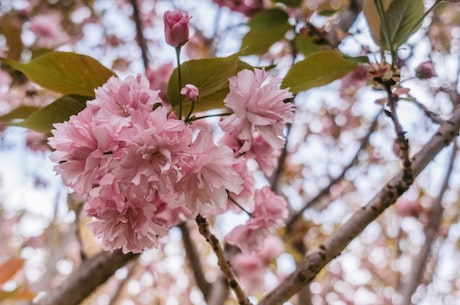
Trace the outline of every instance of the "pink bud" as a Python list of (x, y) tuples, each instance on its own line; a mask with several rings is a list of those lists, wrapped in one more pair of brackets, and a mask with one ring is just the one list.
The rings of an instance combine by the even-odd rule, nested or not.
[(163, 18), (164, 22), (166, 42), (170, 45), (176, 48), (180, 47), (185, 44), (188, 40), (189, 36), (189, 23), (190, 17), (187, 12), (177, 11), (166, 11)]
[(436, 72), (433, 64), (432, 61), (428, 61), (424, 62), (417, 67), (415, 71), (416, 73), (416, 77), (420, 79), (427, 79), (436, 76)]
[(180, 94), (184, 95), (187, 99), (191, 101), (195, 101), (197, 100), (199, 95), (199, 91), (197, 87), (191, 84), (187, 84), (184, 86), (185, 87), (181, 89)]

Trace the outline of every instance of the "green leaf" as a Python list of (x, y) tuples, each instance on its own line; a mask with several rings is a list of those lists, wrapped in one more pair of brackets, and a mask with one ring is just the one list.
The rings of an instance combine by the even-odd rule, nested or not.
[(388, 35), (391, 45), (389, 46), (391, 51), (394, 51), (407, 41), (412, 34), (421, 26), (422, 22), (421, 22), (424, 15), (424, 7), (423, 0), (398, 0), (392, 2), (388, 10), (385, 14), (386, 22), (388, 29)]
[(289, 87), (291, 92), (296, 93), (307, 90), (311, 88), (322, 86), (342, 77), (359, 67), (358, 64), (353, 60), (347, 59), (344, 55), (337, 51), (333, 50), (325, 50), (327, 51), (316, 52), (297, 63), (289, 70), (281, 85), (284, 89)]
[[(212, 109), (217, 109), (224, 108), (223, 100), (229, 91), (228, 86), (228, 79), (236, 74), (240, 70), (249, 68), (249, 65), (239, 60), (239, 53), (227, 57), (221, 58), (216, 58), (193, 60), (186, 62), (181, 65), (181, 72), (182, 78), (181, 85), (192, 84), (196, 86), (199, 90), (199, 97), (195, 105), (194, 110), (198, 112), (205, 111)], [(167, 95), (170, 102), (176, 109), (179, 104), (179, 93), (180, 89), (178, 83), (177, 67), (172, 74), (168, 86)], [(187, 114), (190, 108), (191, 103), (183, 99), (183, 114)]]
[(55, 123), (63, 122), (67, 120), (73, 115), (78, 113), (86, 107), (86, 102), (90, 97), (75, 95), (67, 95), (56, 100), (52, 103), (34, 112), (24, 120), (20, 122), (9, 124), (11, 125), (25, 127), (43, 133), (49, 133)]
[[(372, 37), (376, 43), (378, 45), (382, 47), (386, 45), (385, 40), (383, 36), (382, 21), (382, 17), (384, 19), (385, 13), (388, 9), (390, 5), (394, 0), (364, 0), (363, 7), (363, 12), (368, 24), (371, 31)], [(381, 4), (383, 5), (379, 5), (379, 1)], [(384, 23), (386, 21), (383, 19)], [(386, 28), (385, 25), (383, 28)]]
[(75, 94), (85, 96), (94, 97), (94, 89), (104, 84), (114, 73), (94, 59), (85, 55), (68, 52), (49, 52), (35, 58), (27, 63), (23, 63), (3, 58), (6, 63), (12, 67), (22, 72), (31, 80), (44, 88), (64, 94)]
[(244, 55), (259, 54), (266, 52), (274, 43), (284, 38), (285, 34), (292, 27), (288, 22), (288, 14), (284, 11), (278, 8), (272, 8), (274, 9), (265, 10), (254, 16), (248, 23), (250, 30), (243, 38), (241, 49)]
[(303, 0), (274, 0), (275, 3), (282, 3), (286, 5), (286, 6), (293, 7), (299, 7), (301, 5), (302, 1)]
[(365, 0), (363, 6), (363, 11), (369, 25), (373, 39), (379, 46), (386, 50), (394, 52), (404, 43), (408, 40), (411, 35), (421, 26), (424, 15), (424, 7), (423, 0)]
[(318, 41), (318, 37), (311, 36), (307, 36), (301, 33), (296, 35), (295, 40), (294, 40), (297, 51), (307, 56), (311, 54), (328, 48), (327, 41), (324, 45), (319, 39)]
[(0, 117), (0, 121), (7, 122), (9, 122), (15, 119), (24, 119), (31, 115), (31, 114), (39, 109), (39, 107), (31, 106), (21, 106), (19, 107), (14, 109), (5, 115), (4, 115)]

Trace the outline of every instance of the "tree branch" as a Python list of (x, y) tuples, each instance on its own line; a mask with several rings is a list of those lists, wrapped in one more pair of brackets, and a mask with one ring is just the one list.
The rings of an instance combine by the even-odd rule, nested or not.
[(458, 150), (454, 145), (446, 174), (442, 185), (439, 194), (433, 202), (429, 215), (429, 221), (425, 229), (425, 242), (418, 255), (415, 259), (411, 268), (411, 272), (409, 274), (409, 278), (402, 292), (403, 301), (402, 304), (407, 305), (413, 304), (411, 298), (420, 283), (425, 269), (422, 267), (426, 265), (431, 249), (432, 245), (435, 240), (438, 233), (441, 222), (443, 211), (442, 201), (449, 186), (449, 180), (454, 168), (454, 165)]
[(251, 303), (243, 291), (237, 280), (235, 275), (229, 263), (226, 258), (223, 250), (217, 239), (209, 230), (209, 225), (206, 218), (200, 215), (196, 216), (196, 221), (200, 232), (206, 240), (211, 246), (217, 257), (219, 266), (222, 272), (226, 277), (230, 287), (234, 292), (238, 300), (238, 304), (243, 305), (251, 305)]
[(193, 242), (186, 222), (182, 222), (182, 223), (178, 225), (182, 235), (182, 239), (187, 258), (189, 262), (191, 268), (197, 285), (206, 300), (208, 300), (211, 289), (211, 285), (206, 279), (204, 275), (202, 266), (201, 261), (194, 243)]
[(78, 305), (100, 285), (106, 281), (117, 269), (123, 266), (129, 261), (139, 256), (140, 255), (130, 253), (125, 255), (119, 250), (112, 253), (104, 251), (86, 260), (58, 287), (50, 292), (43, 301), (39, 302), (40, 305)]
[[(366, 205), (356, 212), (332, 235), (314, 251), (308, 254), (300, 266), (273, 290), (260, 301), (259, 305), (270, 305), (281, 304), (286, 301), (308, 283), (312, 281), (322, 268), (341, 253), (342, 250), (388, 207), (395, 202), (397, 198), (409, 188), (410, 184), (408, 180), (404, 178), (404, 168), (393, 177), (373, 199)], [(458, 134), (460, 130), (460, 107), (456, 107), (455, 111), (450, 119), (442, 123), (439, 129), (417, 154), (412, 159), (412, 172), (414, 179), (443, 148), (451, 143)]]
[(149, 61), (148, 56), (147, 45), (146, 40), (143, 34), (143, 28), (139, 9), (138, 5), (137, 0), (130, 0), (131, 5), (133, 9), (133, 18), (135, 23), (136, 29), (136, 35), (137, 41), (141, 51), (142, 59), (145, 72), (149, 67)]

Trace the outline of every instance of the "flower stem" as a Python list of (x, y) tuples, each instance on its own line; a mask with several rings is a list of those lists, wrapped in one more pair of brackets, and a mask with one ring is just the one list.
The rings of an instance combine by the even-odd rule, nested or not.
[(225, 113), (215, 114), (206, 115), (197, 117), (192, 117), (187, 120), (188, 122), (192, 122), (198, 120), (213, 117), (219, 117), (228, 116), (233, 114), (233, 112), (229, 113)]
[(180, 93), (180, 91), (182, 88), (181, 66), (180, 63), (180, 56), (181, 46), (179, 46), (175, 49), (176, 51), (177, 70), (178, 72), (178, 89), (179, 107), (179, 119), (182, 119), (183, 102), (182, 97)]

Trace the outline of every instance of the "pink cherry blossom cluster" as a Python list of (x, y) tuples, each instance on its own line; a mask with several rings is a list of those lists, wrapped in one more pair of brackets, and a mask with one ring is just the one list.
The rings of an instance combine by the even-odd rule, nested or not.
[[(159, 95), (159, 90), (151, 89), (149, 81), (144, 75), (131, 76), (123, 80), (113, 77), (103, 86), (96, 90), (94, 100), (88, 101), (85, 109), (65, 122), (56, 124), (48, 143), (55, 150), (50, 157), (56, 163), (55, 170), (79, 196), (87, 201), (85, 212), (94, 219), (89, 225), (97, 237), (101, 238), (105, 249), (112, 250), (120, 248), (125, 252), (137, 252), (156, 246), (159, 238), (180, 221), (200, 214), (210, 217), (220, 214), (235, 206), (251, 210), (251, 217), (247, 224), (230, 233), (228, 240), (245, 250), (259, 247), (272, 228), (278, 226), (287, 217), (286, 204), (283, 198), (274, 194), (268, 187), (254, 191), (254, 179), (246, 166), (247, 159), (264, 160), (259, 142), (272, 147), (268, 154), (276, 154), (284, 142), (283, 124), (292, 121), (292, 104), (283, 102), (292, 95), (285, 89), (280, 91), (278, 79), (269, 79), (264, 70), (243, 70), (230, 80), (230, 91), (224, 103), (235, 112), (220, 123), (227, 139), (232, 138), (241, 146), (228, 147), (223, 140), (217, 145), (212, 134), (213, 127), (204, 121), (186, 123), (170, 112)], [(260, 166), (274, 168), (271, 162), (262, 162)]]
[(264, 8), (264, 1), (262, 0), (213, 0), (213, 2), (222, 7), (228, 7), (230, 10), (244, 14), (246, 16), (250, 17), (254, 15), (260, 11)]

